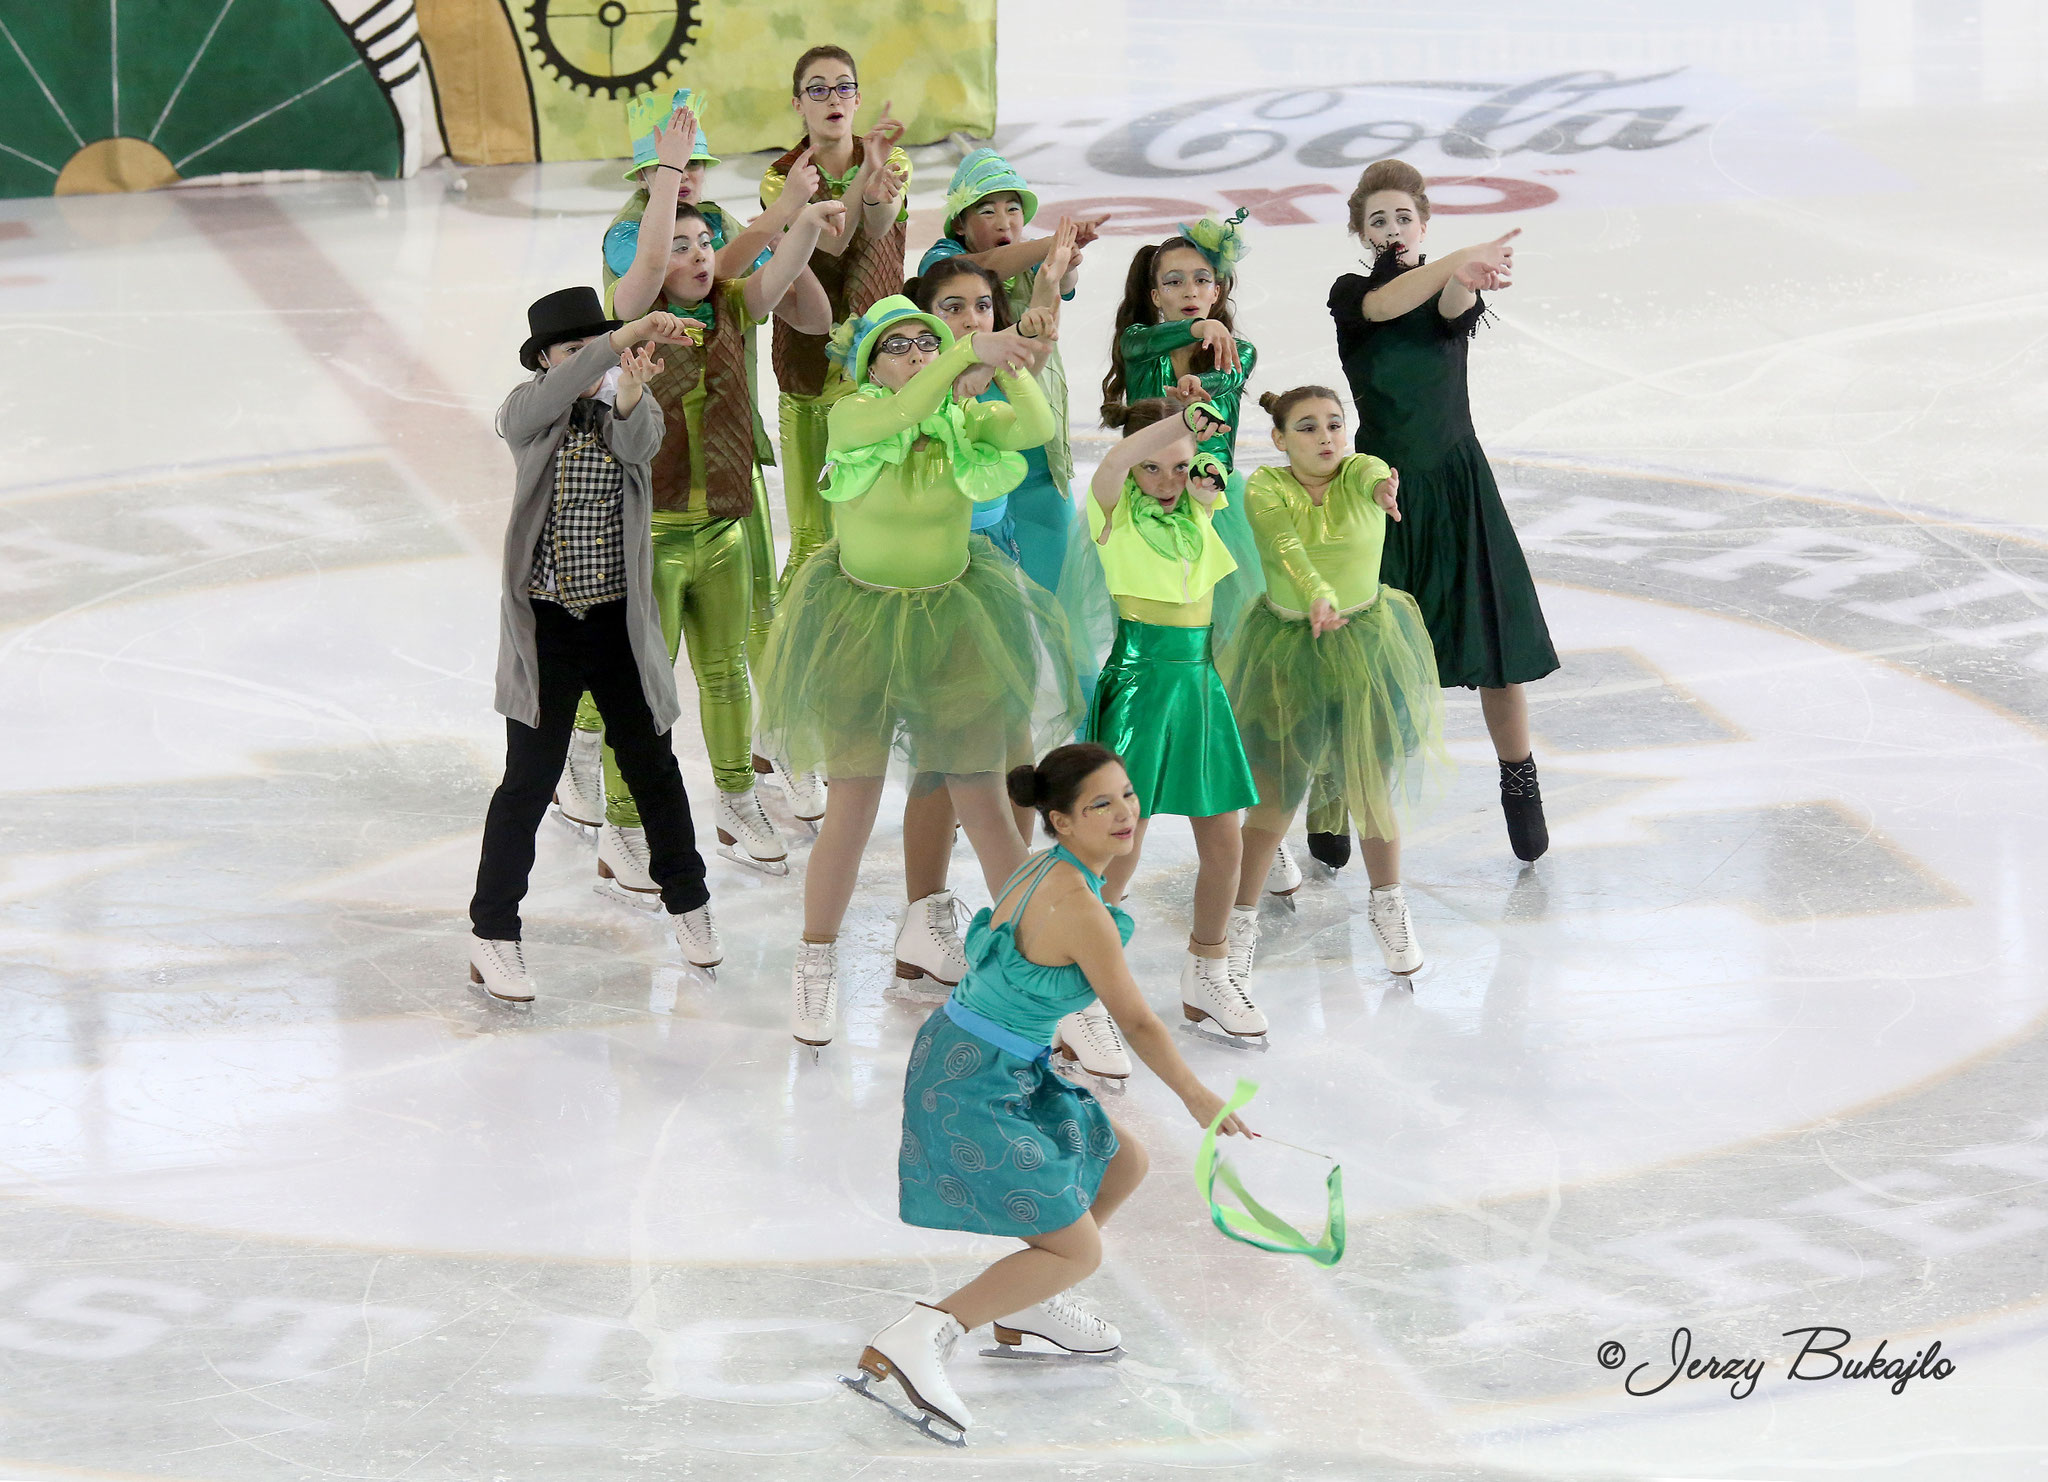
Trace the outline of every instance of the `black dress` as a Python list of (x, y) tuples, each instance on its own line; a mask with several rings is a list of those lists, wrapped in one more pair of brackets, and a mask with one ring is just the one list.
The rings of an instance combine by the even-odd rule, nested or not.
[(1373, 322), (1362, 313), (1363, 295), (1398, 274), (1376, 271), (1372, 278), (1349, 273), (1336, 280), (1328, 297), (1341, 361), (1357, 411), (1356, 451), (1378, 456), (1399, 471), (1401, 521), (1387, 524), (1382, 580), (1414, 596), (1432, 637), (1441, 681), (1446, 687), (1498, 687), (1542, 678), (1559, 667), (1527, 563), (1470, 420), (1467, 382), (1467, 349), (1485, 308), (1481, 301), (1456, 319), (1444, 319), (1434, 298), (1395, 319)]

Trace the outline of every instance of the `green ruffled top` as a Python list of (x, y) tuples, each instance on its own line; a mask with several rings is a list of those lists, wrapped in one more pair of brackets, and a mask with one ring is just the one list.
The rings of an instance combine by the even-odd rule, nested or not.
[[(1214, 586), (1238, 567), (1212, 523), (1214, 512), (1227, 507), (1228, 494), (1221, 494), (1207, 507), (1185, 492), (1171, 514), (1127, 477), (1121, 498), (1110, 516), (1093, 497), (1087, 501), (1088, 524), (1110, 593), (1126, 616), (1170, 626), (1199, 626), (1209, 621)], [(1103, 529), (1111, 531), (1107, 542), (1101, 542)]]
[(936, 358), (895, 394), (870, 381), (832, 405), (828, 418), (829, 481), (822, 496), (832, 503), (842, 569), (855, 580), (882, 587), (911, 588), (941, 585), (958, 577), (967, 566), (973, 504), (1007, 494), (1024, 479), (1022, 449), (1041, 446), (1054, 432), (1054, 414), (1029, 375), (997, 375), (1008, 401), (958, 402), (951, 393), (954, 380), (976, 362), (971, 336)]

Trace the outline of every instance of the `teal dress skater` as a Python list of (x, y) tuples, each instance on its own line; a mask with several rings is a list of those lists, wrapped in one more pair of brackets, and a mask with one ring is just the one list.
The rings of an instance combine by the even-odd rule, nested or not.
[[(1059, 1019), (1086, 1006), (1096, 996), (1079, 965), (1046, 966), (1029, 961), (1016, 946), (1014, 931), (1034, 891), (1057, 863), (1072, 864), (1099, 899), (1103, 881), (1060, 845), (1028, 861), (1005, 886), (997, 904), (1022, 885), (1023, 895), (1010, 919), (993, 927), (990, 907), (977, 912), (967, 932), (968, 975), (921, 1028), (908, 1059), (899, 1160), (899, 1209), (906, 1224), (1020, 1238), (1069, 1226), (1090, 1208), (1118, 1143), (1106, 1113), (1090, 1091), (1061, 1079), (1051, 1068), (1049, 1046)], [(1107, 907), (1126, 945), (1134, 923), (1119, 906)]]

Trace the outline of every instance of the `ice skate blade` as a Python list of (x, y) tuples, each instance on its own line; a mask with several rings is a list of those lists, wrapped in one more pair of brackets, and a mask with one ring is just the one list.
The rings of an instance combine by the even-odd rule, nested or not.
[(1178, 1026), (1183, 1032), (1211, 1044), (1240, 1051), (1264, 1053), (1270, 1048), (1267, 1036), (1239, 1036), (1230, 1034), (1226, 1031), (1204, 1027), (1209, 1021), (1197, 1022), (1185, 1021)]
[[(898, 1420), (932, 1440), (957, 1448), (965, 1448), (967, 1444), (965, 1433), (950, 1427), (949, 1423), (924, 1410), (914, 1414), (889, 1399), (873, 1387), (875, 1375), (862, 1368), (857, 1378), (840, 1374), (839, 1381), (857, 1394), (877, 1404)], [(946, 1434), (942, 1426), (953, 1429), (953, 1435)]]
[(1267, 892), (1267, 898), (1276, 901), (1284, 906), (1291, 913), (1297, 913), (1299, 909), (1298, 904), (1295, 898), (1299, 888), (1295, 891), (1283, 892)]
[(895, 978), (890, 980), (884, 991), (885, 998), (920, 1007), (934, 1007), (947, 1001), (951, 996), (951, 990), (933, 979), (920, 978), (914, 979)]
[(994, 1346), (980, 1350), (981, 1356), (987, 1358), (1044, 1362), (1058, 1364), (1095, 1364), (1115, 1362), (1125, 1356), (1125, 1351), (1120, 1347), (1101, 1352), (1078, 1352), (1062, 1349), (1055, 1344), (1048, 1350), (1028, 1348), (1019, 1343), (1004, 1342), (999, 1339)]
[(762, 860), (749, 855), (735, 843), (725, 840), (721, 833), (721, 842), (716, 852), (722, 857), (770, 877), (786, 877), (790, 872), (790, 867), (786, 856), (775, 860)]
[(615, 877), (603, 876), (593, 887), (594, 893), (611, 902), (637, 910), (651, 912), (662, 910), (663, 902), (659, 892), (642, 892), (631, 890), (618, 884)]

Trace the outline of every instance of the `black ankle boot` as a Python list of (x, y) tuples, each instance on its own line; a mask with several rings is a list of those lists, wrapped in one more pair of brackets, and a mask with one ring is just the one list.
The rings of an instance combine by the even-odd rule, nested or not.
[(1512, 850), (1518, 859), (1529, 862), (1540, 858), (1548, 849), (1549, 837), (1541, 799), (1536, 766), (1532, 756), (1520, 762), (1499, 762), (1502, 806)]
[(1352, 842), (1349, 833), (1322, 833), (1310, 831), (1307, 837), (1309, 851), (1312, 857), (1333, 871), (1343, 868), (1350, 860), (1352, 852)]

